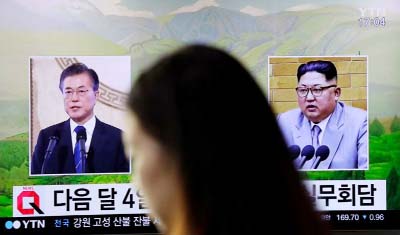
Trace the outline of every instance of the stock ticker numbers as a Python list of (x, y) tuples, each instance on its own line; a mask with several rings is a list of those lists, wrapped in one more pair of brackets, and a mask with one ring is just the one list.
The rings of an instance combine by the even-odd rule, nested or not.
[(370, 214), (366, 217), (371, 221), (384, 221), (385, 219), (385, 218), (384, 214), (380, 213), (375, 213), (377, 214)]
[(337, 221), (384, 221), (385, 219), (385, 217), (383, 213), (338, 213), (340, 214), (336, 214), (335, 217)]
[(337, 214), (336, 217), (337, 220), (340, 221), (356, 221), (360, 220), (360, 218), (359, 214)]

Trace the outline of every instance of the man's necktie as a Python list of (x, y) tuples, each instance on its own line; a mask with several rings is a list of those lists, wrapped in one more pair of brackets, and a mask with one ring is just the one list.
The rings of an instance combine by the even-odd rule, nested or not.
[[(82, 173), (83, 171), (82, 161), (79, 149), (79, 144), (78, 137), (74, 148), (74, 155), (75, 167), (76, 173)], [(85, 131), (85, 128), (82, 126), (77, 126), (74, 130), (77, 134), (82, 131)]]
[[(314, 125), (312, 129), (311, 128), (312, 145), (316, 151), (319, 146), (319, 142), (318, 138), (321, 131), (321, 129), (318, 125)], [(303, 169), (310, 169), (312, 165), (316, 159), (315, 154), (310, 160), (306, 161), (303, 167)]]
[(312, 129), (312, 144), (315, 149), (316, 150), (319, 146), (320, 145), (319, 140), (319, 135), (321, 131), (321, 129), (318, 125), (314, 125)]

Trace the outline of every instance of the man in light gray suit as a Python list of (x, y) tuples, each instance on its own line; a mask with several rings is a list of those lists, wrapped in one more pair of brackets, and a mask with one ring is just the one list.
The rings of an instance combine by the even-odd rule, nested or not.
[(337, 85), (337, 72), (336, 68), (332, 62), (319, 60), (309, 62), (299, 66), (297, 73), (298, 84), (296, 88), (299, 108), (294, 109), (278, 115), (278, 121), (288, 146), (297, 145), (302, 149), (308, 145), (313, 146), (317, 153), (320, 146), (325, 145), (329, 148), (329, 154), (325, 157), (320, 158), (314, 154), (308, 158), (301, 155), (294, 160), (295, 165), (299, 168), (304, 169), (368, 169), (368, 154), (367, 111), (349, 106), (339, 101), (341, 90)]

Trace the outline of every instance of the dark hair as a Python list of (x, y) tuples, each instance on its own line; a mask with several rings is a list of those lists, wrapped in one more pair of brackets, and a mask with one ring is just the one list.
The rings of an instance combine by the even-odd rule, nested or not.
[(325, 75), (326, 79), (326, 81), (329, 81), (333, 79), (337, 80), (337, 71), (335, 65), (330, 61), (316, 60), (318, 61), (310, 61), (304, 64), (301, 64), (298, 68), (297, 73), (297, 77), (298, 81), (300, 80), (301, 76), (308, 72), (310, 72), (314, 71)]
[(288, 151), (277, 124), (275, 117), (268, 104), (267, 99), (250, 74), (239, 62), (222, 50), (202, 45), (191, 45), (183, 48), (163, 58), (142, 73), (131, 90), (128, 101), (129, 107), (138, 118), (141, 126), (164, 146), (175, 153), (183, 179), (189, 210), (189, 220), (194, 228), (200, 228), (203, 234), (251, 234), (248, 232), (260, 232), (264, 234), (277, 228), (281, 234), (325, 234), (321, 226), (289, 157)]
[(85, 64), (81, 63), (75, 63), (71, 65), (64, 69), (60, 76), (59, 88), (62, 92), (63, 86), (63, 82), (65, 79), (67, 77), (84, 73), (89, 73), (87, 74), (91, 77), (93, 84), (93, 90), (96, 91), (98, 90), (99, 84), (99, 79), (97, 73), (92, 69), (87, 67)]

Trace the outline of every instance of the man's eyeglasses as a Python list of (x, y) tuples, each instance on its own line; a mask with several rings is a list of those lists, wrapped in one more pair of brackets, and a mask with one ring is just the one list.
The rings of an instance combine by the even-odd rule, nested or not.
[(316, 97), (321, 96), (324, 90), (333, 87), (337, 87), (337, 85), (331, 85), (327, 86), (321, 86), (303, 87), (297, 87), (295, 88), (297, 93), (299, 97), (306, 97), (308, 94), (310, 90), (311, 92), (311, 94)]
[(71, 89), (72, 90), (65, 90), (63, 93), (65, 99), (70, 99), (72, 98), (74, 93), (75, 93), (80, 97), (84, 97), (87, 93), (89, 91), (88, 89), (84, 90), (83, 89), (77, 90), (76, 91)]

